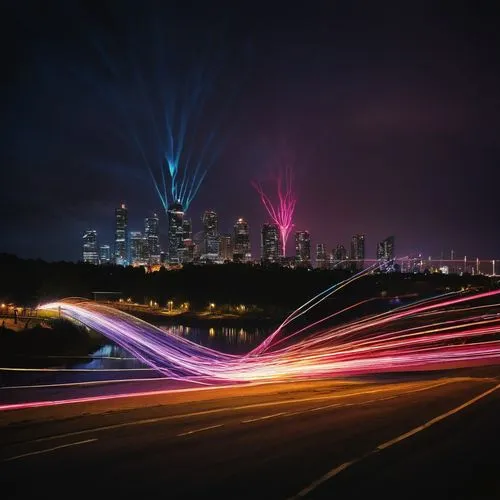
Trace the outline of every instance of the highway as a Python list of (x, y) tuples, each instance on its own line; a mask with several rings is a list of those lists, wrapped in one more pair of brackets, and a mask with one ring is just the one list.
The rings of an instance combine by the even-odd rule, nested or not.
[(499, 435), (500, 388), (495, 369), (491, 368), (479, 375), (467, 376), (463, 374), (382, 381), (321, 381), (260, 385), (179, 392), (115, 400), (0, 412), (2, 498), (70, 498), (74, 496), (149, 498), (158, 495), (168, 498), (367, 498), (500, 498), (500, 480), (497, 475)]

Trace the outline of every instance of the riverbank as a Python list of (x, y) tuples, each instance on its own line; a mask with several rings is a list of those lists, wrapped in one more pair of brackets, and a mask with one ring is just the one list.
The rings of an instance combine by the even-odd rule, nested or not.
[(166, 326), (175, 325), (180, 325), (194, 327), (262, 327), (270, 328), (279, 324), (285, 316), (284, 313), (270, 315), (262, 312), (251, 312), (242, 314), (211, 312), (176, 312), (172, 312), (150, 309), (146, 310), (137, 308), (123, 307), (116, 307), (116, 308), (153, 324), (157, 325), (161, 324)]
[(6, 322), (4, 326), (0, 327), (0, 366), (5, 367), (47, 367), (65, 364), (65, 356), (69, 358), (76, 356), (87, 356), (105, 344), (106, 340), (100, 335), (77, 326), (66, 320), (59, 320), (46, 321), (29, 324), (19, 322), (15, 325), (16, 329), (7, 327), (12, 325)]

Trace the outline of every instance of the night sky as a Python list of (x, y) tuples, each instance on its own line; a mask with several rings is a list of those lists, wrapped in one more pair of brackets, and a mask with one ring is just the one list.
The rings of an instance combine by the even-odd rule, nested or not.
[[(367, 256), (374, 256), (376, 242), (393, 233), (398, 257), (417, 251), (435, 257), (454, 249), (457, 256), (500, 258), (497, 200), (500, 175), (500, 33), (496, 13), (476, 6), (440, 6), (435, 2), (374, 2), (322, 2), (299, 3), (273, 7), (273, 3), (228, 3), (219, 9), (216, 2), (125, 2), (39, 2), (3, 1), (0, 16), (2, 57), (0, 243), (0, 251), (50, 260), (78, 260), (81, 255), (81, 237), (84, 229), (97, 229), (101, 243), (112, 243), (114, 209), (123, 200), (129, 208), (130, 230), (143, 230), (143, 217), (162, 209), (140, 151), (130, 132), (131, 123), (150, 161), (157, 153), (155, 117), (162, 117), (162, 96), (192, 64), (202, 64), (215, 79), (206, 89), (208, 105), (200, 121), (203, 131), (217, 123), (220, 153), (189, 210), (196, 231), (201, 230), (201, 212), (209, 208), (219, 212), (221, 232), (229, 232), (237, 217), (246, 217), (250, 224), (254, 257), (259, 257), (259, 230), (267, 216), (250, 181), (265, 181), (284, 158), (294, 167), (297, 198), (295, 230), (309, 229), (313, 245), (324, 241), (329, 249), (340, 242), (347, 246), (353, 233), (367, 234)], [(162, 243), (165, 247), (166, 219), (162, 217)]]

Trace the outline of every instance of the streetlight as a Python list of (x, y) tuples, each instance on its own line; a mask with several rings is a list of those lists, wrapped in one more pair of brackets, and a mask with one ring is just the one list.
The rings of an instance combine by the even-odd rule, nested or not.
[(215, 307), (215, 303), (210, 303), (209, 306), (210, 312), (214, 312), (213, 311)]
[(171, 300), (169, 300), (168, 303), (167, 302), (169, 312), (172, 312), (173, 308), (173, 301)]

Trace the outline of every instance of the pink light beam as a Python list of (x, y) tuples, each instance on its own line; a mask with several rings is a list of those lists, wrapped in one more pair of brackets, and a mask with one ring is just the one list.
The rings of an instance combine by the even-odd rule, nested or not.
[(293, 216), (297, 200), (293, 190), (293, 175), (290, 167), (284, 167), (278, 174), (276, 178), (277, 198), (277, 203), (273, 203), (270, 197), (264, 191), (260, 183), (252, 182), (253, 186), (260, 195), (261, 201), (272, 220), (278, 227), (281, 239), (282, 253), (284, 258), (286, 255), (286, 244), (291, 231), (293, 227)]

